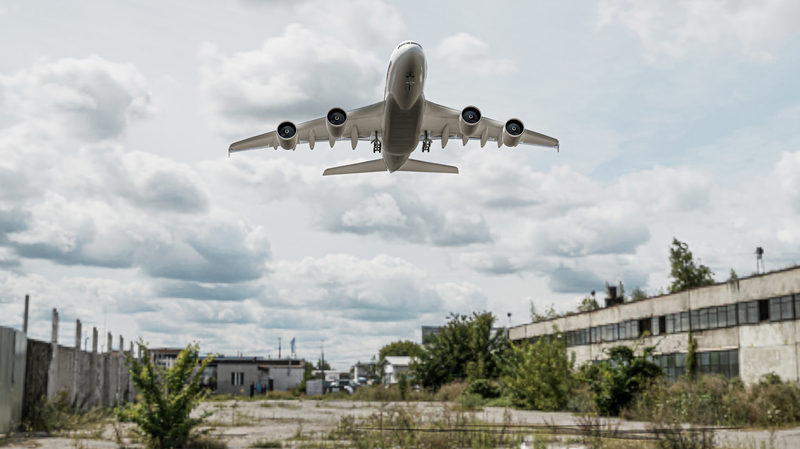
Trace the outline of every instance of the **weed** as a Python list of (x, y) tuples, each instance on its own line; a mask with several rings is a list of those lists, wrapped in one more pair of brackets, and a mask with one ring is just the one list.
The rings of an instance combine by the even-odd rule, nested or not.
[(256, 441), (249, 446), (251, 448), (282, 448), (283, 446), (281, 441), (275, 440), (269, 440), (261, 439)]

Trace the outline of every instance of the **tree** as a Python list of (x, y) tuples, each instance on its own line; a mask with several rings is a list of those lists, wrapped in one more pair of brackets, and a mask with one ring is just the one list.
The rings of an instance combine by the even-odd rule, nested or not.
[(631, 301), (637, 301), (645, 299), (649, 298), (648, 297), (647, 291), (642, 289), (637, 286), (631, 292)]
[(595, 298), (594, 299), (591, 295), (587, 295), (582, 301), (578, 308), (578, 312), (584, 312), (596, 310), (600, 308)]
[(436, 390), (443, 385), (456, 380), (497, 379), (501, 372), (502, 360), (505, 356), (509, 345), (503, 328), (493, 332), (492, 327), (496, 319), (490, 312), (476, 313), (471, 315), (451, 315), (447, 324), (436, 334), (430, 337), (417, 360), (412, 362), (411, 369), (416, 380), (424, 387)]
[(532, 300), (530, 303), (530, 308), (531, 318), (532, 322), (536, 322), (548, 320), (560, 317), (561, 316), (555, 309), (553, 303), (544, 309), (543, 313), (539, 313)]
[(670, 276), (674, 280), (670, 287), (670, 293), (676, 293), (690, 288), (714, 284), (713, 274), (710, 269), (706, 266), (694, 261), (692, 252), (688, 250), (688, 245), (674, 238), (670, 252), (671, 273)]
[(378, 357), (380, 364), (388, 356), (408, 356), (416, 358), (422, 353), (422, 346), (412, 341), (407, 340), (405, 341), (398, 341), (390, 343), (380, 349)]
[(333, 370), (333, 369), (329, 363), (330, 362), (319, 360), (316, 369), (318, 370), (329, 371)]
[(738, 276), (736, 272), (735, 272), (733, 268), (731, 268), (729, 277), (728, 281), (731, 281), (738, 280)]
[(299, 391), (305, 392), (306, 390), (307, 381), (313, 379), (314, 375), (313, 376), (314, 367), (313, 363), (304, 362), (304, 371), (302, 380), (298, 387)]
[(137, 360), (129, 355), (126, 359), (133, 383), (141, 393), (141, 399), (136, 404), (130, 404), (119, 410), (118, 415), (121, 421), (135, 423), (138, 428), (137, 433), (144, 437), (148, 448), (163, 448), (184, 447), (193, 436), (192, 431), (214, 412), (208, 411), (195, 417), (189, 415), (208, 395), (209, 391), (200, 387), (203, 372), (215, 358), (211, 354), (199, 361), (199, 344), (190, 345), (180, 352), (173, 367), (169, 368), (164, 367), (151, 360), (147, 346), (141, 341), (137, 343), (142, 353), (142, 360)]
[(520, 347), (512, 347), (511, 354), (505, 367), (503, 381), (506, 386), (512, 393), (512, 402), (518, 407), (525, 409), (532, 409), (550, 411), (563, 409), (566, 405), (569, 394), (574, 384), (573, 375), (575, 360), (574, 352), (570, 358), (567, 354), (566, 338), (564, 334), (556, 330), (553, 335), (541, 338), (532, 344), (526, 342)]
[(651, 380), (663, 375), (662, 368), (647, 359), (655, 349), (655, 347), (645, 347), (641, 358), (635, 355), (636, 347), (632, 348), (625, 346), (615, 346), (604, 350), (610, 358), (603, 363), (592, 365), (584, 369), (580, 377), (589, 383), (595, 404), (599, 413), (605, 416), (617, 416), (621, 410), (630, 405), (634, 398)]

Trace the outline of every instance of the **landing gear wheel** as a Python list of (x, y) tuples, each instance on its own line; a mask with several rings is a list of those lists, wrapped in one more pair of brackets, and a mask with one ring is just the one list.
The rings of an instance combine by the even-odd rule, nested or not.
[(422, 150), (420, 151), (425, 152), (430, 152), (430, 148), (432, 143), (432, 140), (426, 139), (424, 140), (423, 141)]
[(379, 140), (375, 140), (373, 143), (373, 153), (381, 153), (381, 143)]

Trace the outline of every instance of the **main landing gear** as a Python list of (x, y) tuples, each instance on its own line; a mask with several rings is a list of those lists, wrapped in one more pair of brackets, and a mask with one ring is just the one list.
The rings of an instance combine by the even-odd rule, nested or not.
[(381, 142), (377, 139), (373, 141), (373, 153), (381, 153)]
[(430, 152), (431, 144), (432, 144), (432, 140), (425, 138), (422, 143), (422, 148), (421, 152)]

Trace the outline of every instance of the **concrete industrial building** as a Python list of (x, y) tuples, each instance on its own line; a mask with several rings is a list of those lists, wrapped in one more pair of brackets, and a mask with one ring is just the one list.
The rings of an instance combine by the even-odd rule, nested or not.
[(800, 381), (800, 266), (788, 269), (633, 302), (626, 302), (591, 311), (510, 328), (509, 336), (514, 342), (531, 341), (554, 333), (554, 327), (565, 334), (570, 352), (574, 353), (578, 364), (606, 359), (604, 349), (621, 344), (632, 345), (637, 337), (647, 333), (642, 344), (649, 346), (657, 344), (654, 360), (672, 377), (685, 373), (685, 357), (688, 350), (688, 333), (690, 329), (698, 344), (697, 369), (701, 372), (717, 373), (730, 377), (739, 377), (749, 384), (766, 374), (775, 373), (785, 380)]

